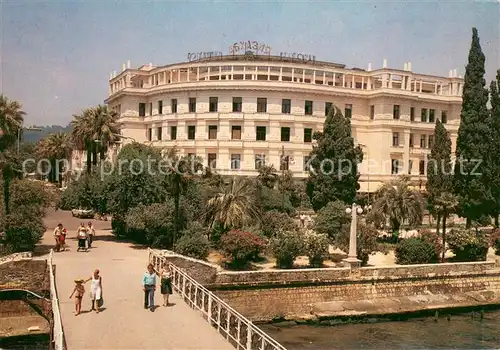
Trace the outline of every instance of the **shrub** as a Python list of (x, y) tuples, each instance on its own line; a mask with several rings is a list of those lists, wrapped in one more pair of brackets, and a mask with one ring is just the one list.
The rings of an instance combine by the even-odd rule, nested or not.
[(396, 263), (402, 265), (419, 264), (438, 263), (438, 255), (433, 244), (420, 238), (408, 238), (410, 239), (405, 239), (399, 242), (395, 249)]
[[(375, 227), (361, 223), (362, 222), (358, 221), (357, 226), (357, 258), (361, 261), (361, 265), (364, 266), (368, 263), (369, 255), (376, 251), (378, 246), (377, 242), (378, 232)], [(350, 225), (344, 225), (342, 229), (341, 233), (337, 238), (335, 242), (338, 248), (344, 251), (344, 252), (348, 252), (349, 248), (350, 230)]]
[(222, 251), (225, 256), (231, 259), (232, 264), (236, 267), (243, 267), (252, 259), (258, 256), (262, 252), (265, 247), (265, 243), (261, 236), (254, 233), (241, 231), (242, 230), (232, 230), (222, 236), (220, 242)]
[(280, 231), (294, 231), (298, 229), (297, 225), (292, 218), (285, 213), (276, 211), (271, 211), (264, 214), (262, 220), (263, 223), (262, 228), (262, 233), (267, 237), (271, 237), (276, 235)]
[(22, 251), (29, 251), (33, 250), (38, 241), (42, 238), (46, 228), (44, 225), (42, 217), (33, 212), (30, 208), (17, 208), (15, 213), (9, 214), (6, 219), (5, 242), (9, 250), (13, 252)]
[(325, 235), (317, 234), (310, 234), (306, 236), (305, 243), (305, 249), (306, 253), (309, 258), (309, 262), (311, 266), (316, 267), (321, 267), (325, 259), (328, 255), (329, 242), (327, 237)]
[(279, 233), (271, 239), (270, 244), (270, 248), (273, 254), (277, 261), (277, 266), (280, 268), (292, 268), (296, 257), (300, 255), (304, 249), (304, 244), (302, 235), (298, 232), (294, 231), (284, 232)]
[(197, 223), (182, 232), (182, 235), (175, 245), (175, 251), (180, 254), (191, 257), (197, 259), (205, 260), (209, 253), (210, 248), (210, 244), (206, 235), (204, 231), (206, 231), (202, 226)]
[(490, 243), (491, 247), (495, 250), (495, 254), (498, 255), (500, 255), (500, 229), (494, 229), (490, 234)]
[(317, 216), (314, 221), (314, 230), (318, 233), (327, 235), (334, 240), (340, 233), (344, 225), (348, 225), (350, 222), (350, 215), (346, 214), (346, 209), (347, 205), (340, 201), (333, 201), (335, 202), (330, 202), (323, 208), (318, 212)]
[(172, 246), (174, 227), (174, 207), (172, 202), (159, 203), (148, 205), (140, 205), (129, 210), (125, 218), (126, 230), (127, 236), (141, 243), (145, 243), (153, 247), (162, 248), (168, 248)]
[(430, 244), (434, 247), (436, 254), (439, 257), (442, 252), (443, 247), (440, 235), (434, 231), (432, 231), (428, 229), (422, 229), (420, 230), (419, 231), (419, 238), (420, 238), (424, 241)]
[(488, 245), (486, 237), (483, 232), (472, 229), (452, 229), (447, 238), (449, 247), (455, 255), (455, 261), (459, 261), (463, 262), (470, 261), (482, 261), (486, 260)]

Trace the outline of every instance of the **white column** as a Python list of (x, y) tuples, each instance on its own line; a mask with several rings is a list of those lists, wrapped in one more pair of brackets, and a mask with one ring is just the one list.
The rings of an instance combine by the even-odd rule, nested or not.
[(435, 85), (435, 89), (434, 94), (438, 95), (437, 94), (437, 89), (438, 85), (436, 80)]
[(420, 80), (419, 92), (421, 93), (422, 91), (423, 82), (424, 81)]
[(292, 68), (292, 76), (291, 79), (293, 83), (294, 81), (294, 77), (295, 71), (294, 73), (294, 68)]
[(346, 73), (342, 74), (342, 87), (346, 88), (345, 87), (345, 74)]
[(313, 77), (311, 83), (314, 84), (315, 84), (316, 78), (316, 72), (317, 71), (313, 70)]
[(354, 89), (355, 87), (355, 77), (353, 73), (351, 81), (351, 88)]
[(367, 82), (367, 90), (371, 90), (371, 77), (368, 77)]
[(243, 80), (246, 80), (246, 66), (243, 66)]
[(282, 81), (283, 69), (283, 67), (280, 67), (279, 80), (280, 81)]
[(219, 66), (219, 80), (221, 80), (222, 72), (222, 68), (223, 67)]
[(406, 79), (407, 77), (403, 75), (401, 81), (401, 89), (404, 90), (406, 85)]
[(231, 80), (234, 80), (234, 67), (232, 64), (231, 69)]
[(205, 80), (210, 80), (211, 67), (208, 67), (207, 73), (207, 77), (206, 75)]
[(326, 72), (323, 72), (323, 85), (327, 85), (326, 78)]
[(177, 80), (177, 82), (180, 82), (181, 80), (181, 71), (182, 70), (178, 69)]
[(168, 71), (170, 72), (169, 76), (170, 74), (170, 79), (169, 80), (171, 84), (172, 82), (172, 78), (173, 78), (172, 74), (172, 70)]
[(335, 88), (336, 84), (336, 74), (334, 71), (333, 76), (333, 85)]
[(253, 79), (253, 80), (257, 80), (258, 78), (258, 66), (256, 66), (255, 69), (255, 73)]
[(199, 78), (200, 69), (201, 68), (197, 67), (197, 81), (201, 80), (199, 79), (200, 77)]
[(363, 91), (364, 87), (365, 78), (363, 75), (362, 78), (362, 84), (361, 88)]
[(189, 68), (191, 67), (187, 68), (187, 82), (191, 81), (190, 80), (190, 74), (191, 68)]
[(267, 80), (270, 81), (271, 69), (270, 65), (269, 67), (268, 65), (268, 76)]
[(303, 69), (302, 72), (303, 72), (302, 75), (302, 81), (304, 84), (305, 80), (305, 69)]
[(392, 74), (389, 74), (389, 88), (392, 88)]

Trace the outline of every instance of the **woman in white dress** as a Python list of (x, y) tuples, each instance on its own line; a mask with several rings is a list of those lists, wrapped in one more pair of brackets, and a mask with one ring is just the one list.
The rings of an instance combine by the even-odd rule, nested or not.
[(101, 306), (102, 292), (102, 277), (99, 275), (99, 271), (100, 270), (96, 269), (91, 277), (85, 281), (92, 281), (91, 283), (90, 292), (90, 296), (92, 300), (92, 306), (91, 311), (94, 310), (98, 313), (99, 313), (99, 307)]

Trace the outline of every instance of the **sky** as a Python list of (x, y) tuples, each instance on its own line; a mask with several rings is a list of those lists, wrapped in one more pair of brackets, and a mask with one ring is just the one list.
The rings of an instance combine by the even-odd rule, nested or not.
[(387, 59), (388, 67), (402, 69), (405, 62), (411, 61), (414, 72), (447, 76), (450, 69), (457, 69), (460, 76), (464, 74), (471, 39), (472, 27), (477, 27), (486, 61), (486, 77), (488, 86), (500, 67), (500, 2), (490, 1), (332, 1), (121, 1), (46, 1), (0, 0), (0, 89), (8, 98), (20, 101), (26, 114), (26, 124), (47, 125), (57, 124), (65, 125), (85, 108), (102, 103), (107, 96), (109, 75), (113, 70), (121, 71), (122, 64), (130, 59), (132, 68), (145, 64), (162, 65), (185, 61), (189, 52), (220, 51), (226, 53), (232, 43), (244, 40), (253, 40), (270, 45), (274, 54), (284, 51), (314, 54), (316, 59), (344, 64), (348, 67), (366, 68), (370, 62), (373, 69), (381, 68), (383, 59)]

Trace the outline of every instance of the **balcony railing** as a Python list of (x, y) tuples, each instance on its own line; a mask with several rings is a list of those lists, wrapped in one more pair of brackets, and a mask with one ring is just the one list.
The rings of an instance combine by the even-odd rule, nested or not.
[(183, 298), (186, 303), (192, 308), (199, 311), (205, 320), (230, 342), (236, 349), (255, 350), (287, 350), (285, 348), (222, 300), (188, 275), (178, 267), (168, 262), (164, 256), (150, 249), (149, 250), (149, 261), (158, 273), (167, 263), (171, 267), (173, 275), (172, 280), (172, 284), (174, 288)]

